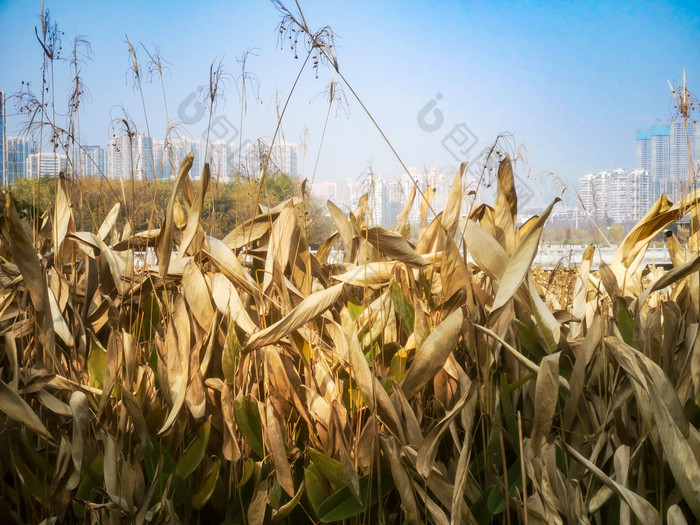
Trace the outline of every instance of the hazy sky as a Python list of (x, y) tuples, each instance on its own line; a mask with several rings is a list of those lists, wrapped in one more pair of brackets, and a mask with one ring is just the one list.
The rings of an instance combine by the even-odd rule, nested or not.
[[(548, 169), (573, 182), (589, 171), (635, 167), (635, 130), (669, 118), (673, 110), (667, 80), (680, 81), (685, 68), (690, 89), (700, 92), (700, 2), (577, 2), (555, 3), (521, 2), (323, 2), (299, 0), (311, 29), (329, 25), (335, 32), (340, 69), (408, 166), (452, 166), (458, 164), (442, 142), (457, 125), (466, 125), (470, 139), (479, 143), (470, 152), (471, 158), (501, 132), (511, 132), (517, 144), (526, 146), (532, 178)], [(90, 94), (81, 110), (81, 133), (84, 144), (105, 144), (112, 133), (109, 122), (122, 117), (124, 107), (132, 119), (145, 130), (144, 110), (128, 71), (130, 60), (124, 36), (152, 51), (157, 47), (169, 66), (164, 80), (169, 120), (196, 118), (196, 109), (187, 97), (208, 83), (209, 65), (219, 59), (230, 76), (224, 88), (226, 102), (218, 107), (220, 136), (231, 139), (240, 128), (241, 104), (235, 81), (241, 71), (236, 59), (248, 48), (258, 48), (247, 64), (259, 81), (259, 103), (251, 95), (243, 126), (243, 139), (273, 135), (276, 122), (276, 96), (282, 105), (290, 91), (305, 55), (300, 51), (298, 61), (288, 47), (280, 48), (277, 29), (280, 14), (269, 1), (221, 2), (75, 1), (45, 1), (64, 36), (62, 55), (67, 58), (73, 37), (83, 35), (91, 42), (93, 55), (81, 71)], [(317, 181), (357, 176), (370, 165), (380, 174), (397, 175), (402, 169), (349, 90), (344, 88), (350, 111), (332, 111), (320, 156)], [(0, 5), (0, 86), (8, 95), (19, 91), (22, 81), (30, 81), (37, 92), (40, 88), (42, 51), (34, 34), (42, 2), (2, 1)], [(328, 106), (322, 95), (334, 71), (322, 66), (317, 74), (307, 66), (291, 99), (282, 127), (287, 142), (299, 142), (307, 129), (307, 153), (301, 152), (299, 166), (310, 178), (318, 150)], [(160, 84), (144, 82), (143, 88), (151, 134), (162, 139), (166, 128), (166, 111)], [(68, 63), (55, 65), (57, 113), (65, 113), (68, 94)], [(9, 101), (8, 128), (17, 131), (22, 121)], [(206, 126), (206, 119), (182, 129), (199, 137)], [(143, 69), (148, 58), (143, 48), (136, 49)], [(423, 118), (418, 113), (432, 101)]]

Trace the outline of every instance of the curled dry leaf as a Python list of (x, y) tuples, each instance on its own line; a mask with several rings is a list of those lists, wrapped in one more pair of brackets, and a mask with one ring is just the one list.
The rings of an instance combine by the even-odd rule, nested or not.
[(244, 351), (248, 352), (258, 348), (272, 344), (280, 340), (307, 323), (313, 320), (328, 309), (331, 305), (337, 301), (343, 289), (344, 284), (339, 284), (325, 290), (317, 292), (306, 298), (284, 318), (276, 323), (265, 329), (253, 334), (246, 343), (244, 347)]
[(401, 235), (386, 229), (379, 227), (374, 227), (363, 231), (361, 236), (375, 246), (379, 252), (387, 257), (414, 267), (424, 268), (429, 264), (422, 256), (417, 253)]
[(156, 243), (156, 254), (158, 258), (160, 276), (165, 278), (169, 266), (173, 248), (172, 244), (173, 240), (174, 218), (173, 211), (175, 207), (179, 188), (184, 178), (190, 179), (188, 174), (192, 166), (194, 158), (192, 152), (186, 156), (181, 165), (173, 187), (169, 202), (166, 211), (165, 220)]
[(401, 388), (407, 399), (411, 399), (444, 365), (453, 349), (462, 329), (464, 315), (461, 309), (457, 309), (441, 323), (434, 330), (426, 339), (417, 351), (406, 376), (401, 384)]

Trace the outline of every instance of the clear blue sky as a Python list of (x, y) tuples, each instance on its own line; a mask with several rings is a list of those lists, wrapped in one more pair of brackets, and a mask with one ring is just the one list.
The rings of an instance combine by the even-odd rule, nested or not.
[[(667, 80), (680, 80), (685, 68), (690, 89), (700, 93), (700, 2), (415, 2), (377, 1), (327, 2), (299, 0), (311, 28), (329, 25), (339, 37), (337, 50), (341, 69), (409, 166), (448, 166), (456, 163), (440, 143), (456, 124), (465, 123), (484, 146), (500, 132), (509, 132), (527, 148), (530, 172), (534, 176), (548, 169), (573, 182), (587, 172), (635, 166), (635, 130), (671, 116), (672, 108)], [(287, 49), (279, 49), (276, 28), (280, 15), (267, 1), (224, 2), (48, 1), (44, 4), (65, 34), (63, 55), (67, 57), (71, 39), (80, 33), (91, 41), (94, 57), (82, 69), (90, 97), (81, 110), (81, 133), (85, 144), (106, 144), (110, 134), (109, 121), (121, 117), (120, 104), (141, 127), (145, 124), (140, 99), (127, 73), (130, 62), (124, 35), (152, 50), (156, 45), (170, 64), (165, 86), (170, 119), (177, 119), (177, 107), (198, 86), (207, 84), (209, 64), (217, 57), (232, 77), (239, 75), (236, 59), (248, 48), (258, 48), (259, 56), (250, 57), (249, 68), (260, 79), (260, 103), (250, 105), (244, 125), (244, 139), (273, 135), (276, 120), (275, 97), (285, 100), (301, 64)], [(346, 88), (350, 112), (333, 113), (322, 150), (317, 179), (332, 180), (358, 176), (369, 164), (380, 174), (400, 174), (401, 168)], [(11, 94), (19, 90), (24, 79), (39, 88), (42, 53), (34, 35), (42, 2), (35, 1), (0, 2), (0, 88)], [(318, 80), (310, 68), (302, 76), (282, 127), (287, 141), (299, 142), (302, 130), (309, 129), (305, 171), (309, 177), (317, 152), (327, 107), (320, 94), (329, 82), (333, 71), (321, 68)], [(152, 136), (162, 138), (165, 132), (165, 110), (159, 84), (143, 85)], [(445, 123), (432, 133), (419, 127), (416, 115), (438, 92), (442, 95), (437, 105)], [(225, 87), (226, 102), (218, 111), (238, 126), (240, 115), (239, 95), (232, 81)], [(67, 96), (67, 64), (57, 65), (57, 104), (65, 108)], [(8, 107), (9, 130), (18, 129), (21, 121)], [(202, 123), (185, 128), (191, 135), (201, 134)], [(146, 54), (139, 48), (138, 55), (145, 64)]]

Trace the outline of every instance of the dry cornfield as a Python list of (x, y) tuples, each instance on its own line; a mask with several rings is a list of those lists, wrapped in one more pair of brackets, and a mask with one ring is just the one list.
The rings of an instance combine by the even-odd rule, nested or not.
[[(19, 217), (9, 195), (0, 222), (0, 328), (2, 335), (0, 398), (0, 515), (9, 523), (205, 522), (210, 523), (324, 522), (391, 523), (692, 523), (700, 518), (700, 206), (699, 191), (672, 205), (664, 195), (622, 242), (612, 264), (591, 272), (594, 248), (562, 280), (536, 284), (531, 267), (550, 208), (519, 226), (511, 160), (506, 157), (499, 165), (495, 206), (482, 205), (460, 219), (463, 167), (452, 185), (444, 212), (428, 223), (429, 201), (414, 189), (393, 230), (368, 226), (366, 195), (349, 215), (327, 203), (337, 231), (312, 254), (305, 235), (305, 199), (298, 195), (272, 208), (258, 205), (259, 214), (220, 240), (206, 235), (200, 218), (210, 172), (205, 167), (199, 192), (192, 189), (190, 156), (181, 167), (160, 229), (141, 232), (116, 228), (121, 210), (117, 203), (97, 232), (75, 232), (66, 178), (58, 181), (54, 206), (35, 223)], [(690, 212), (692, 235), (685, 247), (672, 234), (666, 238), (675, 268), (667, 272), (639, 264), (651, 239)], [(422, 221), (416, 244), (408, 241), (407, 217), (415, 198), (422, 199)]]

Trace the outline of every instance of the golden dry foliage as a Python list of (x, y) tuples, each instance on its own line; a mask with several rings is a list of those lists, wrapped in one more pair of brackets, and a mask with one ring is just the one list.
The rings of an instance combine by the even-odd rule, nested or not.
[(481, 205), (467, 218), (459, 219), (463, 169), (456, 177), (443, 214), (422, 225), (415, 245), (404, 236), (414, 191), (394, 231), (367, 225), (367, 198), (348, 215), (332, 203), (327, 204), (337, 230), (314, 254), (308, 249), (304, 199), (294, 197), (272, 208), (259, 206), (258, 215), (220, 240), (207, 235), (199, 219), (208, 184), (191, 193), (188, 158), (183, 163), (160, 228), (146, 232), (116, 231), (120, 209), (116, 206), (96, 233), (75, 231), (67, 180), (59, 181), (54, 209), (36, 226), (19, 217), (9, 196), (0, 224), (0, 328), (2, 341), (0, 395), (0, 514), (6, 522), (175, 522), (238, 523), (355, 521), (373, 523), (692, 523), (700, 519), (700, 308), (698, 231), (685, 247), (672, 235), (667, 238), (675, 267), (668, 272), (639, 264), (653, 236), (689, 212), (697, 225), (699, 193), (673, 205), (664, 196), (623, 241), (613, 263), (592, 272), (592, 246), (577, 269), (546, 275), (531, 268), (550, 208), (519, 226), (511, 160), (501, 161), (495, 207)]

